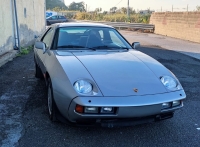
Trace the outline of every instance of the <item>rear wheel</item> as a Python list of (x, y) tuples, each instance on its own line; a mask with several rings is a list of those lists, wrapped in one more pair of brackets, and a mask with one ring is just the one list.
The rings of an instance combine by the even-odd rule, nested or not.
[(53, 95), (52, 84), (50, 79), (48, 79), (48, 94), (47, 92), (48, 97), (47, 95), (48, 101), (48, 108), (49, 116), (50, 120), (54, 122), (57, 121), (57, 116), (56, 118), (57, 114), (56, 116), (57, 112), (57, 110), (56, 105), (54, 101)]

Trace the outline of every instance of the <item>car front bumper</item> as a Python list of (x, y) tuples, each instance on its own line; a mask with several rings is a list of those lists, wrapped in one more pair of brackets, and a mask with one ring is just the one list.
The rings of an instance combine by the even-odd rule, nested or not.
[[(97, 123), (106, 124), (106, 126), (112, 124), (111, 126), (115, 124), (122, 125), (124, 125), (128, 123), (125, 122), (129, 122), (128, 124), (136, 124), (133, 122), (139, 122), (144, 120), (144, 122), (149, 122), (157, 120), (160, 120), (172, 117), (174, 111), (184, 106), (182, 100), (186, 98), (185, 92), (182, 90), (179, 91), (161, 94), (151, 95), (138, 96), (118, 97), (78, 97), (73, 99), (68, 110), (68, 119), (70, 122), (77, 123), (88, 123)], [(114, 114), (93, 114), (79, 113), (75, 111), (75, 108), (77, 104), (82, 106), (103, 107), (115, 107), (116, 110)], [(181, 100), (181, 104), (177, 106), (165, 109), (162, 109), (162, 104), (165, 102), (170, 102), (175, 101), (177, 100)], [(117, 122), (118, 123), (113, 123), (113, 122)]]

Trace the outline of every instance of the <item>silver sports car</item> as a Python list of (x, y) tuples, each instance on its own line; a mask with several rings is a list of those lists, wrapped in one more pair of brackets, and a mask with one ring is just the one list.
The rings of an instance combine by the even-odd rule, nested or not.
[(38, 78), (44, 78), (46, 82), (47, 87), (48, 112), (51, 120), (54, 121), (58, 120), (72, 124), (81, 125), (100, 125), (105, 127), (126, 126), (149, 122), (157, 121), (173, 117), (174, 111), (183, 107), (183, 100), (187, 97), (180, 83), (173, 73), (166, 68), (160, 63), (147, 55), (135, 49), (141, 45), (137, 42), (133, 42), (131, 46), (126, 39), (113, 27), (101, 24), (85, 23), (63, 23), (61, 24), (55, 24), (51, 26), (36, 40), (34, 48), (34, 58), (36, 71), (35, 76)]

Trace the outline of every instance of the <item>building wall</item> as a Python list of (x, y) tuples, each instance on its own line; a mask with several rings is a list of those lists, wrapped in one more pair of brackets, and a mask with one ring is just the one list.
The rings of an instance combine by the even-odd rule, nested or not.
[(154, 13), (152, 14), (150, 19), (150, 23), (155, 25), (155, 33), (168, 36), (182, 39), (200, 43), (200, 12), (167, 12), (165, 13)]
[[(10, 0), (4, 1), (6, 0), (0, 0), (0, 6), (1, 4), (0, 13), (0, 56), (4, 54), (8, 51), (14, 49), (12, 48), (13, 44), (13, 33), (12, 22), (12, 18), (11, 20), (12, 16), (11, 5)], [(3, 3), (3, 7), (2, 5)]]
[[(46, 7), (45, 0), (16, 0), (16, 2), (18, 21), (19, 30), (20, 42), (22, 47), (30, 45), (32, 45), (35, 39), (34, 38), (35, 35), (39, 35), (41, 32), (45, 30), (45, 15)], [(13, 7), (12, 8), (13, 0), (0, 0), (0, 7), (1, 5), (0, 12), (0, 66), (4, 60), (7, 60), (5, 58), (1, 58), (5, 55), (7, 55), (13, 51), (13, 46), (15, 45), (14, 32), (16, 32), (14, 28), (13, 15), (12, 13)]]
[(21, 42), (21, 46), (23, 46), (30, 45), (34, 40), (34, 35), (39, 35), (45, 28), (46, 9), (45, 8), (45, 0), (17, 0), (17, 9), (19, 25), (20, 38)]

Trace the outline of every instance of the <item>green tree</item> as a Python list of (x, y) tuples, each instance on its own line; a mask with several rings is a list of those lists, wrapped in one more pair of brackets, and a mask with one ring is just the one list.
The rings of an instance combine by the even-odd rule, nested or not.
[(102, 8), (96, 8), (95, 11), (97, 13), (101, 12), (102, 10)]
[(129, 7), (130, 14), (135, 14), (136, 13), (135, 9), (134, 9), (131, 7)]
[(78, 11), (82, 11), (80, 12), (85, 11), (85, 3), (83, 2), (75, 3), (77, 2), (72, 2), (69, 6), (68, 10), (69, 8), (69, 10)]
[(52, 9), (53, 11), (57, 12), (61, 11), (61, 8), (60, 7), (56, 7)]
[(200, 11), (200, 6), (196, 6), (197, 11)]
[(106, 11), (103, 12), (104, 16), (105, 15), (109, 13)]
[(122, 6), (121, 11), (124, 15), (125, 14), (127, 13), (127, 8), (123, 7)]
[(51, 10), (56, 7), (59, 7), (61, 10), (63, 7), (63, 10), (67, 10), (68, 8), (64, 3), (59, 0), (46, 0), (46, 8), (47, 10)]
[(110, 8), (110, 12), (112, 13), (116, 13), (115, 12), (117, 9), (117, 7), (114, 7)]

